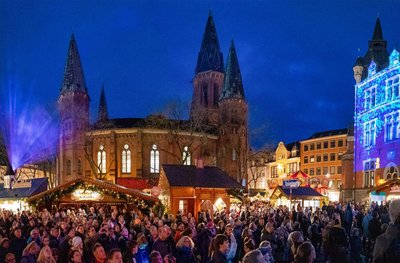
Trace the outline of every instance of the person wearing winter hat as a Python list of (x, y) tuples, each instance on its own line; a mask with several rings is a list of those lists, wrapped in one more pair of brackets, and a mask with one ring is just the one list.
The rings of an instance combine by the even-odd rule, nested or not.
[(80, 251), (81, 255), (83, 252), (83, 245), (82, 238), (79, 236), (75, 236), (74, 238), (70, 240), (71, 246), (70, 250), (76, 250)]
[(10, 244), (9, 239), (5, 237), (0, 239), (0, 262), (4, 262), (5, 261), (5, 257), (8, 252), (9, 252)]
[(377, 237), (373, 253), (373, 262), (397, 262), (400, 257), (400, 199), (396, 199), (390, 202), (389, 209), (389, 214), (391, 221), (384, 233)]

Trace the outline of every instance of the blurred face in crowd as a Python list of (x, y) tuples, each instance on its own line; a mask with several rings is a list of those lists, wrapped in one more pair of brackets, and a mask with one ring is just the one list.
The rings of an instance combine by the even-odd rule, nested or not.
[(75, 250), (73, 254), (73, 255), (72, 259), (73, 263), (82, 263), (82, 256), (80, 251), (79, 250)]
[(14, 234), (16, 238), (21, 238), (22, 234), (22, 233), (21, 229), (18, 229), (14, 231)]
[(226, 254), (228, 252), (229, 248), (229, 241), (227, 240), (225, 241), (224, 242), (224, 243), (220, 245), (220, 249), (219, 250), (224, 254)]
[(106, 254), (104, 248), (102, 246), (98, 246), (93, 253), (94, 256), (96, 260), (100, 261), (104, 261), (106, 258)]
[(14, 254), (10, 253), (8, 253), (5, 258), (5, 262), (8, 263), (16, 263), (16, 258)]
[(228, 237), (229, 236), (232, 234), (233, 230), (231, 226), (227, 226), (225, 229), (225, 231)]
[(120, 263), (124, 262), (122, 260), (122, 255), (120, 251), (115, 251), (112, 255), (111, 259), (109, 259), (107, 263)]

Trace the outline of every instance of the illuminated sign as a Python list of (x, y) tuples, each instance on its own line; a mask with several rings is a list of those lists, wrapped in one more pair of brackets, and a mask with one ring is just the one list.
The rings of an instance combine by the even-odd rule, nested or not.
[(283, 188), (289, 189), (290, 188), (298, 188), (300, 185), (301, 184), (299, 180), (283, 180)]
[(98, 201), (102, 199), (104, 197), (99, 193), (94, 191), (81, 189), (77, 189), (71, 194), (71, 198), (76, 201)]

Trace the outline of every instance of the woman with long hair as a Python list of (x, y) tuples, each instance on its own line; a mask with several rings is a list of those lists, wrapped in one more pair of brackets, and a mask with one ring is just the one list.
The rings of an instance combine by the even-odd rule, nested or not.
[(39, 255), (37, 259), (37, 263), (57, 263), (52, 255), (52, 251), (50, 247), (49, 246), (45, 246), (40, 250)]
[(227, 235), (219, 234), (215, 236), (216, 237), (212, 240), (211, 247), (211, 254), (212, 262), (215, 263), (228, 263), (228, 261), (226, 255), (229, 249), (229, 243)]
[(303, 242), (297, 249), (297, 251), (295, 257), (295, 263), (313, 263), (316, 257), (314, 246), (309, 242)]
[(82, 263), (83, 261), (82, 256), (82, 252), (79, 250), (71, 249), (69, 253), (69, 263)]

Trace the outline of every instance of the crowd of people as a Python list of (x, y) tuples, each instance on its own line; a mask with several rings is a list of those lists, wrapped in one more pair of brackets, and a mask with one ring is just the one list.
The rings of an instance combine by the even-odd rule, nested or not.
[(388, 204), (372, 204), (366, 207), (356, 203), (350, 203), (343, 205), (336, 203), (323, 204), (321, 208), (312, 209), (298, 205), (290, 208), (284, 206), (274, 207), (267, 203), (257, 202), (244, 204), (239, 208), (221, 212), (201, 211), (196, 217), (190, 214), (179, 213), (175, 215), (166, 214), (158, 216), (152, 212), (145, 214), (140, 211), (114, 208), (106, 206), (72, 209), (60, 209), (12, 212), (7, 210), (0, 210), (0, 262), (43, 263), (65, 262), (78, 263), (115, 263), (119, 262), (140, 263), (224, 263), (317, 262), (400, 262), (400, 200), (395, 200)]

